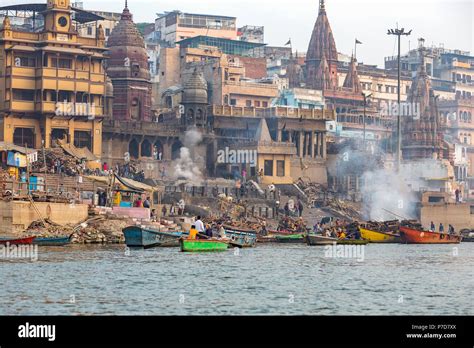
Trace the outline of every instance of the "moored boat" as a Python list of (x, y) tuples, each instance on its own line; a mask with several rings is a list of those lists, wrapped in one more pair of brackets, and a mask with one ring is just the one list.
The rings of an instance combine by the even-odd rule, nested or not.
[(460, 243), (462, 239), (462, 235), (455, 235), (436, 232), (427, 231), (419, 230), (403, 226), (400, 226), (400, 232), (401, 238), (403, 243), (410, 244), (456, 244)]
[(365, 245), (369, 243), (369, 241), (368, 240), (360, 239), (343, 239), (341, 240), (336, 238), (313, 234), (310, 234), (306, 236), (306, 243), (311, 246), (320, 245), (332, 245), (335, 243), (341, 245)]
[(10, 245), (28, 245), (33, 244), (35, 237), (33, 236), (34, 237), (16, 238), (0, 238), (0, 245), (5, 245), (9, 244)]
[(400, 235), (393, 233), (376, 231), (360, 227), (359, 226), (359, 230), (362, 238), (367, 240), (371, 243), (401, 243), (401, 239)]
[(305, 234), (294, 234), (290, 235), (276, 235), (275, 238), (276, 242), (281, 243), (304, 243), (305, 241)]
[(70, 239), (69, 235), (64, 237), (60, 237), (42, 238), (36, 238), (33, 240), (33, 244), (41, 246), (64, 246), (70, 244)]
[(128, 247), (148, 248), (157, 247), (179, 247), (179, 239), (183, 236), (184, 232), (162, 232), (145, 228), (138, 226), (130, 226), (123, 229), (123, 231), (125, 238), (125, 242)]
[(254, 247), (256, 246), (257, 240), (257, 236), (256, 232), (252, 231), (253, 232), (245, 232), (236, 230), (226, 229), (225, 230), (226, 236), (230, 239), (229, 244), (232, 246), (241, 248)]
[(225, 240), (209, 239), (185, 239), (183, 238), (179, 240), (180, 246), (182, 252), (216, 252), (227, 251), (229, 244), (229, 242)]

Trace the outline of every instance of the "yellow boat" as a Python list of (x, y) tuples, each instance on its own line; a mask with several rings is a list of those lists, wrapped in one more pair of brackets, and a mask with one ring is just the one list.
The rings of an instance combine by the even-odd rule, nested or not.
[(380, 232), (367, 229), (360, 227), (359, 228), (362, 238), (370, 241), (370, 243), (401, 243), (401, 240), (399, 235), (393, 233), (387, 232)]

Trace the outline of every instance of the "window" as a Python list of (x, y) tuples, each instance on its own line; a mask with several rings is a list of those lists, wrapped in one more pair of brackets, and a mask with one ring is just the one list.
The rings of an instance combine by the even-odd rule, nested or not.
[(277, 176), (280, 177), (284, 177), (285, 175), (285, 161), (279, 161), (281, 160), (277, 161)]
[(264, 176), (273, 176), (273, 160), (265, 160), (264, 163)]
[(74, 146), (78, 147), (79, 148), (87, 148), (92, 151), (92, 139), (90, 131), (75, 131), (74, 134)]
[(252, 105), (252, 101), (250, 100), (246, 100), (246, 107), (251, 107)]
[(51, 62), (52, 67), (56, 68), (65, 69), (71, 69), (72, 67), (72, 61), (71, 59), (61, 58), (53, 58), (52, 57)]
[(107, 37), (110, 36), (110, 30), (111, 29), (107, 28), (105, 29), (105, 33)]
[(92, 35), (92, 27), (90, 26), (88, 27), (87, 28), (87, 35), (90, 36)]
[(255, 101), (255, 107), (260, 107), (261, 105), (260, 101)]
[(36, 62), (34, 57), (22, 56), (16, 56), (15, 59), (15, 66), (20, 67), (34, 67), (36, 66)]
[(230, 101), (230, 105), (235, 106), (236, 106), (237, 102), (236, 99), (231, 99)]
[(65, 91), (59, 91), (58, 94), (58, 100), (61, 102), (71, 102), (71, 92)]
[(13, 89), (13, 100), (24, 101), (34, 101), (34, 90), (17, 89)]
[(13, 141), (15, 145), (24, 147), (25, 145), (30, 148), (34, 148), (35, 146), (35, 138), (34, 129), (30, 128), (15, 128), (13, 137)]
[(264, 101), (262, 104), (263, 107), (266, 108), (268, 107), (268, 102)]

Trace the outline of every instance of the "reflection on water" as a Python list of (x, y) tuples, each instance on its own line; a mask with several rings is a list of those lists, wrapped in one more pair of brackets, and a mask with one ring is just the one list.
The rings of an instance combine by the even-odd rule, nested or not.
[(474, 288), (474, 243), (457, 244), (457, 257), (451, 245), (369, 245), (365, 247), (364, 262), (343, 258), (326, 258), (324, 247), (309, 247), (305, 245), (260, 245), (256, 248), (214, 254), (182, 254), (176, 248), (126, 251), (124, 246), (72, 246), (56, 248), (39, 248), (39, 261), (1, 260), (0, 265), (2, 284), (0, 291), (0, 315), (7, 315), (229, 315), (404, 315), (474, 315), (472, 296)]

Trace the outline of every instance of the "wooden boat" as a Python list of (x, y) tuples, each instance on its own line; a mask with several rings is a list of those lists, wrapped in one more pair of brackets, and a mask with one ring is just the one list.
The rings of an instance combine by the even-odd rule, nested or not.
[(456, 244), (460, 243), (462, 239), (462, 235), (452, 235), (443, 233), (427, 231), (417, 230), (412, 228), (401, 226), (400, 231), (402, 242), (408, 244)]
[(70, 244), (70, 237), (68, 236), (66, 237), (61, 237), (41, 238), (36, 238), (34, 239), (33, 244), (41, 246), (64, 246)]
[(34, 241), (35, 237), (17, 238), (12, 238), (1, 238), (0, 241), (0, 245), (8, 245), (6, 244), (13, 245), (28, 245), (33, 244), (33, 239)]
[(257, 239), (257, 243), (276, 243), (277, 241), (276, 237), (272, 235), (269, 235), (265, 236), (258, 236)]
[(125, 242), (128, 247), (148, 248), (157, 247), (179, 247), (179, 239), (186, 233), (180, 232), (162, 232), (154, 230), (147, 228), (143, 228), (139, 226), (130, 226), (123, 229), (123, 231), (125, 238)]
[(393, 233), (376, 231), (360, 227), (359, 226), (359, 230), (362, 238), (367, 240), (371, 243), (401, 243), (401, 239), (400, 235)]
[(225, 240), (209, 239), (186, 239), (182, 238), (179, 240), (181, 251), (184, 252), (216, 252), (227, 251), (229, 244), (229, 242)]
[(256, 232), (252, 231), (253, 232), (247, 232), (239, 231), (235, 230), (225, 229), (226, 236), (230, 239), (229, 244), (234, 247), (244, 248), (251, 247), (255, 247), (257, 242), (257, 236)]
[(369, 241), (368, 240), (360, 239), (345, 239), (341, 240), (336, 238), (313, 234), (310, 234), (306, 236), (306, 243), (311, 246), (320, 245), (332, 245), (335, 243), (339, 245), (365, 245), (369, 243)]
[(294, 234), (290, 235), (277, 235), (275, 236), (276, 242), (281, 243), (304, 243), (305, 241), (305, 234)]

